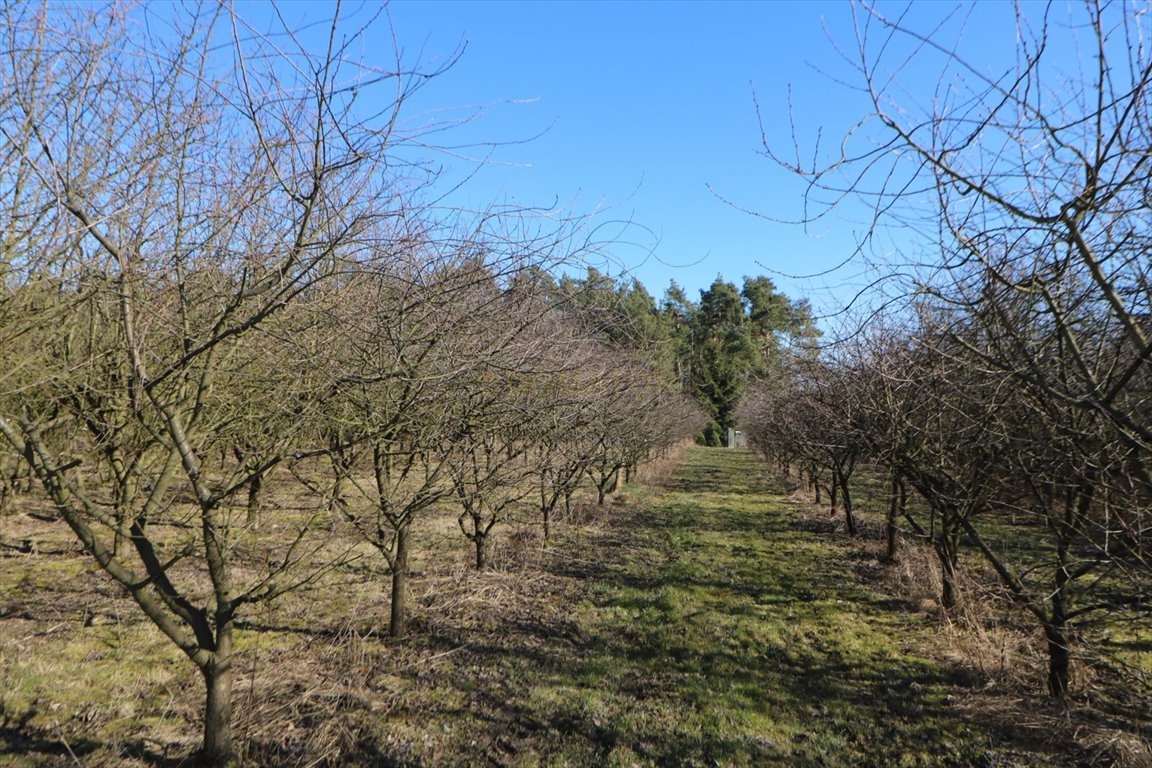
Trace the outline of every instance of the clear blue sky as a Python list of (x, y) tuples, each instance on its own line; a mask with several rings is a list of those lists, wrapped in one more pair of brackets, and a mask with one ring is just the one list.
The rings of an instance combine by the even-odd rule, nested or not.
[[(454, 67), (430, 83), (407, 105), (410, 121), (475, 117), (436, 138), (486, 162), (482, 165), (444, 154), (447, 181), (476, 172), (453, 201), (480, 208), (496, 200), (532, 206), (562, 206), (576, 214), (595, 213), (594, 222), (633, 221), (610, 251), (617, 270), (630, 270), (658, 299), (672, 279), (694, 296), (719, 274), (736, 283), (745, 275), (768, 274), (789, 296), (810, 298), (818, 310), (830, 310), (868, 280), (855, 264), (815, 279), (795, 280), (785, 276), (820, 273), (842, 262), (852, 251), (869, 217), (851, 205), (809, 228), (770, 219), (796, 220), (803, 215), (801, 182), (763, 156), (753, 93), (758, 99), (768, 142), (787, 155), (792, 145), (791, 111), (801, 146), (810, 152), (818, 129), (825, 148), (833, 147), (871, 108), (863, 95), (838, 80), (853, 80), (850, 68), (837, 48), (850, 55), (856, 51), (851, 8), (847, 2), (423, 2), (393, 0), (387, 11), (405, 62), (436, 66), (464, 48)], [(954, 3), (918, 3), (910, 7), (920, 29), (953, 13), (952, 38), (958, 28), (979, 62), (1011, 62), (1015, 39), (1011, 4), (987, 2), (957, 12)], [(383, 27), (377, 32), (380, 56), (392, 56), (392, 43)], [(938, 71), (920, 92), (909, 97), (931, 99)], [(491, 154), (467, 144), (502, 143)], [(922, 73), (901, 73), (914, 86)], [(880, 5), (897, 11), (906, 5)]]
[[(852, 123), (851, 96), (816, 71), (836, 58), (828, 33), (850, 42), (851, 16), (845, 3), (401, 2), (389, 6), (395, 33), (408, 60), (441, 61), (466, 44), (457, 65), (422, 91), (413, 109), (479, 106), (482, 112), (468, 125), (443, 137), (446, 142), (533, 140), (499, 148), (463, 192), (470, 203), (478, 206), (495, 197), (529, 205), (565, 205), (580, 213), (598, 210), (602, 220), (627, 219), (636, 223), (612, 251), (620, 266), (630, 269), (658, 298), (673, 279), (693, 295), (720, 274), (737, 283), (743, 275), (769, 274), (794, 297), (830, 281), (795, 282), (773, 274), (818, 272), (842, 260), (854, 243), (849, 222), (805, 234), (802, 228), (759, 219), (719, 199), (779, 217), (794, 218), (800, 214), (800, 184), (758, 154), (760, 139), (753, 88), (774, 141), (788, 142), (788, 85), (793, 84), (793, 106), (807, 124), (841, 130)], [(468, 164), (455, 161), (455, 173), (463, 173)], [(832, 284), (852, 277), (838, 274)]]

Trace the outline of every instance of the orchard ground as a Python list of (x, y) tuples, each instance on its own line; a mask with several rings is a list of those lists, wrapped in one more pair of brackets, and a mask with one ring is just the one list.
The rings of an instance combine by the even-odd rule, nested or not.
[[(544, 549), (529, 511), (499, 530), (492, 571), (475, 573), (451, 508), (422, 520), (414, 546), (413, 616), (408, 639), (388, 639), (387, 577), (381, 564), (366, 557), (313, 588), (243, 617), (235, 729), (242, 765), (509, 766), (1071, 766), (1147, 764), (1148, 705), (1138, 692), (1084, 669), (1081, 696), (1059, 705), (1042, 695), (1043, 659), (1029, 653), (1035, 640), (998, 607), (974, 604), (966, 615), (947, 617), (935, 607), (930, 557), (908, 549), (897, 564), (882, 564), (867, 513), (862, 538), (849, 539), (823, 511), (770, 478), (750, 452), (691, 447), (661, 471), (628, 488), (603, 509), (584, 502)], [(198, 673), (92, 565), (62, 528), (19, 500), (0, 528), (0, 766), (190, 766), (200, 738), (201, 685)]]

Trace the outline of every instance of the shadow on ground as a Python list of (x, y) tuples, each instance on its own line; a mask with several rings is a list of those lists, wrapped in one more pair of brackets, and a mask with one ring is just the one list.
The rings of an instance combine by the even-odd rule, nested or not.
[[(853, 546), (830, 531), (818, 532), (766, 483), (751, 453), (696, 449), (651, 503), (619, 515), (572, 556), (572, 541), (545, 561), (553, 589), (540, 597), (542, 616), (509, 618), (490, 639), (472, 642), (451, 683), (467, 694), (436, 717), (487, 723), (488, 738), (472, 739), (491, 765), (570, 764), (836, 766), (1048, 766), (1077, 764), (1067, 745), (1038, 741), (1008, 723), (972, 718), (960, 705), (988, 682), (972, 671), (942, 665), (915, 652), (916, 641), (933, 630), (927, 618), (906, 612), (907, 605), (861, 582)], [(546, 614), (545, 606), (566, 606), (565, 610)], [(449, 764), (466, 765), (471, 760), (456, 756)]]

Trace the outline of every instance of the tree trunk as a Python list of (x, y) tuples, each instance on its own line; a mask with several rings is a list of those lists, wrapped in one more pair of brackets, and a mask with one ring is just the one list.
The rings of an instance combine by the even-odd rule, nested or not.
[(124, 500), (119, 497), (116, 502), (116, 508), (114, 511), (114, 517), (116, 525), (116, 529), (114, 533), (112, 545), (112, 556), (119, 557), (123, 552), (126, 539), (124, 532), (128, 525), (128, 509)]
[[(1070, 682), (1071, 655), (1070, 650), (1070, 638), (1067, 626), (1061, 615), (1056, 623), (1045, 624), (1045, 634), (1048, 646), (1049, 664), (1047, 683), (1050, 696), (1061, 699), (1066, 698), (1069, 692)], [(1054, 606), (1053, 614), (1057, 613)]]
[(335, 476), (327, 503), (329, 529), (334, 530), (339, 520), (347, 517), (348, 507), (346, 493), (350, 471), (346, 467), (342, 459), (333, 460), (333, 467)]
[(906, 488), (897, 474), (893, 472), (891, 484), (891, 492), (885, 532), (886, 550), (886, 561), (895, 562), (899, 547), (899, 532), (897, 524), (898, 515), (902, 513), (906, 507)]
[[(1060, 699), (1066, 698), (1069, 692), (1071, 659), (1070, 643), (1071, 639), (1067, 620), (1069, 572), (1068, 567), (1069, 551), (1068, 540), (1077, 507), (1074, 501), (1068, 500), (1063, 525), (1058, 526), (1057, 558), (1054, 587), (1050, 604), (1050, 620), (1044, 624), (1049, 656), (1048, 689), (1051, 696)], [(1080, 510), (1086, 515), (1091, 498), (1091, 493), (1079, 496)]]
[(550, 537), (550, 523), (551, 511), (549, 506), (545, 505), (542, 509), (543, 515), (543, 539), (545, 546), (548, 542)]
[(199, 761), (204, 768), (221, 768), (227, 765), (232, 756), (233, 749), (231, 720), (233, 699), (232, 694), (233, 678), (231, 664), (230, 641), (226, 652), (223, 642), (210, 663), (201, 670), (206, 686), (206, 704), (205, 708), (203, 746)]
[(958, 550), (958, 537), (951, 529), (950, 518), (946, 517), (942, 524), (942, 529), (940, 537), (935, 546), (941, 567), (942, 585), (941, 605), (947, 611), (952, 611), (959, 605), (959, 598), (956, 577)]
[(473, 540), (475, 545), (476, 565), (476, 570), (484, 570), (487, 566), (487, 535), (477, 530), (476, 534)]
[(406, 614), (408, 571), (409, 530), (407, 525), (401, 525), (396, 531), (396, 547), (394, 560), (392, 564), (392, 581), (389, 635), (394, 638), (403, 637), (406, 631)]
[(843, 505), (845, 514), (846, 528), (849, 535), (857, 535), (858, 531), (853, 512), (852, 502), (848, 482), (848, 476), (841, 472), (840, 477), (842, 492)]
[(248, 482), (247, 493), (247, 525), (254, 526), (258, 525), (262, 501), (261, 497), (264, 471), (256, 471), (251, 476)]
[(597, 500), (598, 506), (603, 506), (609, 491), (609, 485), (612, 479), (612, 476), (602, 476), (600, 480), (596, 483), (598, 496)]
[(834, 517), (836, 513), (838, 505), (838, 498), (840, 483), (838, 471), (833, 467), (831, 481), (829, 489), (830, 503), (830, 517)]
[(958, 604), (958, 594), (956, 584), (956, 579), (955, 566), (949, 561), (947, 557), (941, 556), (943, 589), (942, 587), (941, 604), (944, 610), (949, 612), (955, 609)]

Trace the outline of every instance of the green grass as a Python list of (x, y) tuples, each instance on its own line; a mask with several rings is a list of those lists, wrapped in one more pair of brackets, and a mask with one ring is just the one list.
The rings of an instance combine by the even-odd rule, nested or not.
[[(1037, 604), (1045, 602), (1054, 588), (1057, 568), (1057, 543), (1053, 526), (1039, 513), (993, 509), (979, 512), (971, 519), (980, 536)], [(1073, 651), (1080, 661), (1127, 668), (1152, 679), (1152, 636), (1146, 610), (1107, 609), (1081, 615), (1075, 620), (1079, 644)], [(1130, 557), (1125, 563), (1123, 548), (1112, 544), (1111, 558), (1104, 558), (1097, 567), (1083, 572), (1065, 590), (1066, 609), (1075, 610), (1087, 605), (1124, 604), (1147, 573), (1146, 565)], [(858, 518), (866, 519), (877, 532), (883, 524), (888, 506), (888, 482), (874, 467), (859, 467), (851, 479)], [(966, 608), (972, 607), (970, 600), (980, 600), (980, 592), (996, 591), (1006, 594), (1002, 580), (968, 535), (961, 536), (960, 575), (974, 594), (961, 595)], [(1073, 542), (1072, 552), (1077, 568), (1098, 558), (1103, 545), (1099, 519), (1089, 523), (1082, 537)], [(1045, 650), (1038, 623), (1032, 615), (1018, 606), (1010, 610), (999, 610), (997, 620), (1036, 634), (1036, 649)], [(909, 489), (909, 509), (925, 528), (931, 528), (928, 504), (913, 490)], [(1144, 710), (1152, 711), (1146, 695)], [(992, 605), (976, 606), (980, 613)], [(1101, 691), (1091, 692), (1099, 700)]]
[(883, 597), (860, 585), (842, 542), (803, 530), (785, 498), (764, 486), (762, 470), (749, 453), (693, 449), (668, 490), (643, 499), (640, 511), (601, 541), (589, 542), (596, 563), (575, 575), (586, 582), (590, 602), (572, 616), (582, 643), (559, 652), (517, 676), (527, 708), (548, 728), (553, 764), (730, 765), (941, 765), (941, 746), (946, 744), (956, 766), (973, 764), (989, 745), (989, 737), (949, 713), (946, 699), (959, 691), (929, 659), (901, 650), (911, 636), (928, 630), (918, 618), (892, 614)]
[[(247, 617), (239, 635), (236, 732), (245, 765), (530, 766), (1051, 766), (1072, 764), (1070, 741), (1033, 726), (1060, 713), (1028, 712), (1027, 727), (988, 708), (990, 680), (941, 657), (941, 624), (935, 615), (915, 611), (860, 572), (879, 569), (863, 542), (835, 533), (775, 484), (749, 452), (691, 447), (671, 478), (654, 487), (628, 487), (623, 501), (585, 519), (556, 525), (556, 540), (543, 555), (534, 547), (506, 556), (503, 571), (469, 573), (465, 541), (442, 519), (428, 519), (419, 533), (411, 636), (400, 643), (384, 637), (388, 609), (383, 580), (347, 573), (310, 592), (292, 595)], [(84, 765), (180, 766), (196, 744), (201, 693), (194, 669), (76, 557), (0, 559), (0, 596), (11, 609), (0, 636), (0, 767), (72, 765), (65, 739)], [(83, 626), (83, 607), (96, 609), (104, 623)], [(1000, 697), (1021, 701), (1020, 691), (1004, 689)]]

